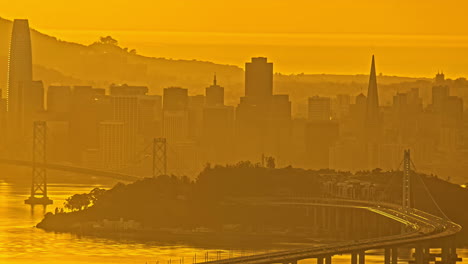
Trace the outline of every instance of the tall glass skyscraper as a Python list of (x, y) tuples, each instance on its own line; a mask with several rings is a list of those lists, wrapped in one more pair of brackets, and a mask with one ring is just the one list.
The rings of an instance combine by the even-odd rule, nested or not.
[(28, 20), (22, 19), (15, 19), (13, 25), (13, 29), (11, 38), (9, 60), (9, 72), (8, 79), (7, 100), (8, 118), (10, 135), (16, 135), (20, 136), (31, 130), (32, 116), (33, 109), (32, 100), (33, 93), (31, 92), (32, 86), (32, 57), (30, 31)]

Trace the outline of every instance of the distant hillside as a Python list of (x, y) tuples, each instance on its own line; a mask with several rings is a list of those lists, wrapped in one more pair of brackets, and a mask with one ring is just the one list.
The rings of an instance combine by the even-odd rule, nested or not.
[[(125, 83), (137, 85), (148, 85), (151, 93), (161, 93), (162, 88), (172, 86), (181, 86), (190, 89), (190, 94), (204, 94), (204, 88), (210, 84), (214, 73), (218, 75), (219, 83), (226, 88), (227, 104), (237, 104), (239, 97), (243, 95), (244, 80), (243, 69), (236, 66), (218, 64), (193, 60), (177, 60), (147, 57), (133, 53), (129, 49), (110, 44), (95, 43), (89, 46), (63, 41), (32, 29), (32, 38), (34, 73), (34, 79), (43, 80), (45, 84), (80, 85), (87, 84), (99, 87), (107, 87), (112, 83)], [(368, 79), (368, 75), (340, 75), (310, 74), (287, 75), (275, 74), (275, 93), (289, 93), (293, 101), (303, 105), (307, 96), (317, 95), (333, 95), (339, 93), (355, 95), (361, 92), (366, 93)], [(389, 102), (394, 92), (400, 88), (397, 84), (405, 82), (407, 87), (417, 87), (426, 88), (430, 86), (428, 80), (412, 78), (391, 76), (381, 76), (377, 79), (382, 90), (382, 102)], [(12, 25), (11, 21), (0, 18), (0, 88), (6, 88), (9, 45)]]
[[(166, 86), (181, 86), (193, 89), (197, 92), (201, 92), (203, 88), (209, 85), (215, 72), (224, 85), (236, 87), (240, 86), (243, 81), (243, 71), (239, 67), (192, 60), (173, 60), (162, 58), (151, 58), (133, 54), (124, 49), (111, 45), (95, 44), (88, 46), (62, 41), (54, 37), (45, 35), (32, 29), (33, 62), (35, 66), (34, 78), (43, 80), (48, 84), (53, 83), (74, 84), (78, 79), (82, 83), (92, 84), (98, 86), (105, 87), (112, 83), (126, 83), (147, 85), (156, 91)], [(0, 18), (0, 79), (1, 87), (5, 86), (9, 44), (12, 25), (11, 21)]]

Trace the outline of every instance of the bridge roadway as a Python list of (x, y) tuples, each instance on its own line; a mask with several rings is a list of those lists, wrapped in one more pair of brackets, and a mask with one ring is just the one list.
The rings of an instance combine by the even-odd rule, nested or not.
[[(269, 198), (265, 199), (258, 199), (251, 201), (244, 200), (241, 202), (260, 205), (272, 205), (276, 206), (280, 205), (299, 206), (327, 206), (345, 208), (356, 208), (370, 211), (399, 222), (406, 226), (408, 231), (401, 234), (394, 235), (375, 238), (333, 243), (321, 246), (303, 248), (269, 253), (204, 262), (202, 263), (219, 264), (260, 264), (283, 263), (297, 263), (298, 260), (314, 258), (321, 259), (335, 255), (362, 252), (373, 249), (392, 248), (397, 248), (397, 246), (418, 244), (438, 239), (448, 238), (461, 231), (461, 226), (449, 220), (419, 210), (413, 209), (409, 212), (403, 212), (401, 206), (393, 204), (364, 201), (336, 199), (314, 198), (296, 198), (288, 199)], [(331, 264), (331, 259), (326, 262)]]
[[(48, 163), (46, 164), (36, 164), (36, 166), (54, 170), (71, 172), (81, 174), (93, 175), (94, 176), (111, 178), (119, 180), (128, 182), (132, 182), (142, 178), (132, 175), (130, 175), (117, 172), (99, 170), (83, 167), (62, 164)], [(13, 165), (18, 166), (33, 167), (33, 161), (16, 160), (4, 159), (0, 159), (0, 164)]]

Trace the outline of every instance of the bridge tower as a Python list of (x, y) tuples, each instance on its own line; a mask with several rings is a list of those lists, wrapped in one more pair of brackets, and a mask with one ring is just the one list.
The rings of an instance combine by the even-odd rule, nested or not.
[(406, 212), (410, 211), (412, 206), (411, 201), (411, 162), (410, 151), (409, 149), (404, 151), (403, 168), (403, 189), (402, 206), (404, 211)]
[(153, 177), (156, 177), (162, 175), (166, 175), (167, 173), (167, 145), (166, 138), (155, 138), (153, 142)]
[(45, 205), (52, 204), (53, 202), (47, 195), (47, 170), (45, 167), (47, 162), (46, 157), (47, 126), (45, 121), (35, 121), (33, 127), (32, 165), (32, 175), (31, 196), (24, 203), (32, 205), (40, 204)]

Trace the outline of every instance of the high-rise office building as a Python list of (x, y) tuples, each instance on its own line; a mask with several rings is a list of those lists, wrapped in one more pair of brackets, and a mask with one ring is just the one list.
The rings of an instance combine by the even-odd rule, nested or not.
[(313, 96), (315, 97), (310, 97), (308, 101), (308, 117), (309, 121), (329, 121), (331, 118), (331, 100), (329, 97), (325, 97)]
[(349, 114), (350, 110), (351, 100), (351, 96), (347, 94), (338, 94), (334, 100), (332, 102), (332, 119), (342, 120), (344, 118)]
[(251, 62), (245, 63), (245, 96), (253, 99), (255, 103), (262, 103), (269, 100), (273, 93), (273, 63), (267, 61), (267, 58), (261, 57), (252, 58)]
[(101, 163), (103, 168), (108, 169), (118, 169), (122, 168), (125, 164), (126, 159), (125, 138), (125, 125), (123, 122), (111, 121), (108, 121), (99, 123), (99, 148), (101, 159)]
[(263, 151), (265, 155), (274, 157), (278, 166), (286, 166), (291, 164), (290, 155), (291, 157), (291, 146), (292, 124), (292, 120), (291, 111), (292, 105), (288, 95), (282, 94), (272, 95), (271, 105), (269, 111), (266, 116), (267, 121), (266, 124), (266, 128), (263, 135), (264, 147)]
[(20, 19), (15, 19), (13, 23), (13, 29), (11, 37), (9, 58), (8, 77), (8, 87), (6, 96), (7, 100), (7, 104), (9, 124), (10, 135), (20, 136), (32, 130), (32, 117), (31, 91), (32, 81), (32, 57), (30, 33), (28, 20)]
[(44, 110), (44, 86), (42, 81), (34, 81), (32, 82), (31, 93), (31, 106), (34, 116), (34, 113), (43, 112)]
[[(262, 155), (268, 154), (269, 150), (271, 146), (267, 146), (269, 139), (268, 130), (272, 127), (273, 93), (273, 63), (267, 61), (267, 58), (260, 57), (258, 58), (252, 58), (252, 61), (245, 64), (245, 97), (241, 97), (240, 103), (236, 109), (236, 151), (239, 158), (252, 160), (252, 161), (261, 159)], [(278, 102), (283, 100), (279, 99)]]
[(139, 96), (139, 134), (143, 136), (146, 141), (153, 140), (154, 138), (158, 138), (162, 136), (162, 96), (158, 95), (148, 95), (144, 96)]
[(71, 152), (71, 159), (75, 162), (81, 162), (83, 157), (90, 153), (98, 148), (99, 123), (105, 120), (110, 120), (113, 118), (111, 114), (110, 99), (103, 94), (103, 89), (97, 89), (90, 86), (74, 86), (72, 92), (71, 96), (70, 115), (69, 119), (70, 129), (70, 136), (72, 140), (70, 144)]
[(210, 107), (219, 106), (224, 106), (224, 88), (218, 85), (217, 83), (216, 74), (214, 77), (213, 84), (210, 86), (206, 88), (206, 106)]
[(7, 141), (7, 106), (6, 99), (3, 98), (2, 95), (3, 92), (1, 88), (0, 90), (0, 146), (4, 146)]
[(58, 114), (65, 114), (70, 112), (72, 100), (72, 92), (70, 86), (49, 86), (47, 93), (47, 111), (51, 113)]
[(188, 107), (189, 115), (189, 136), (192, 140), (196, 140), (196, 141), (200, 140), (202, 135), (203, 117), (203, 109), (205, 106), (205, 102), (206, 100), (204, 95), (197, 95), (195, 96), (189, 96), (189, 103)]
[(331, 98), (315, 96), (309, 98), (308, 105), (308, 122), (306, 126), (305, 138), (307, 161), (307, 166), (314, 169), (324, 169), (330, 167), (329, 158), (329, 149), (338, 137), (338, 123), (331, 121)]
[(445, 85), (436, 85), (432, 87), (432, 105), (434, 112), (439, 113), (443, 111), (444, 106), (446, 103), (449, 96), (450, 91), (449, 86)]
[(370, 129), (374, 128), (380, 125), (380, 116), (379, 101), (377, 83), (376, 77), (375, 60), (373, 55), (372, 57), (371, 69), (370, 73), (368, 91), (367, 95), (366, 112), (366, 127)]
[(121, 85), (117, 85), (113, 84), (110, 87), (110, 95), (113, 96), (133, 96), (146, 95), (148, 92), (148, 87), (144, 86), (130, 86), (126, 84)]
[(163, 137), (167, 138), (167, 142), (170, 144), (174, 142), (184, 141), (188, 140), (189, 136), (189, 118), (188, 111), (175, 111), (165, 110), (163, 113)]
[(233, 136), (234, 124), (234, 108), (230, 106), (213, 106), (211, 107), (207, 106), (203, 109), (202, 144), (206, 154), (206, 158), (208, 162), (216, 164), (224, 164), (232, 161)]
[(307, 164), (309, 168), (316, 169), (325, 169), (330, 168), (330, 164), (329, 160), (330, 154), (330, 149), (335, 142), (338, 138), (339, 134), (339, 127), (337, 122), (329, 120), (319, 120), (308, 122), (306, 126), (305, 139), (306, 150), (307, 160)]
[(364, 142), (366, 151), (367, 161), (367, 168), (372, 169), (378, 167), (380, 158), (379, 157), (380, 150), (379, 149), (382, 138), (382, 132), (383, 128), (382, 126), (380, 109), (379, 104), (378, 89), (377, 84), (375, 62), (374, 56), (372, 56), (372, 60), (367, 97), (366, 106), (366, 110), (364, 128)]
[(137, 140), (139, 120), (139, 115), (138, 98), (134, 96), (111, 96), (111, 102), (113, 114), (113, 121), (116, 121), (124, 123), (125, 137), (125, 150), (126, 162), (131, 162), (136, 159), (135, 155), (137, 151)]
[(169, 111), (178, 110), (187, 110), (188, 106), (188, 90), (183, 88), (177, 87), (168, 87), (170, 88), (165, 88), (163, 92), (163, 109), (164, 111), (171, 110)]
[(176, 142), (188, 140), (189, 134), (189, 114), (188, 109), (189, 103), (188, 90), (183, 88), (175, 87), (171, 87), (169, 88), (165, 88), (163, 94), (163, 135), (167, 140), (169, 144)]

